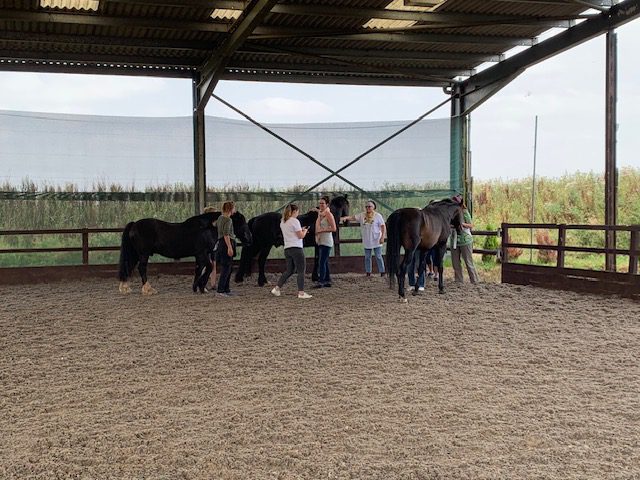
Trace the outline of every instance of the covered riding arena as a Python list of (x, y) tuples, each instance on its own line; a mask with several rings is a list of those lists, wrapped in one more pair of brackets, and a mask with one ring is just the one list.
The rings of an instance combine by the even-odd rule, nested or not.
[(424, 479), (441, 478), (636, 478), (640, 473), (640, 384), (639, 303), (630, 300), (501, 284), (457, 285), (449, 281), (445, 295), (438, 295), (436, 285), (401, 306), (383, 279), (345, 273), (313, 304), (297, 301), (292, 284), (279, 299), (250, 281), (235, 289), (239, 296), (227, 299), (192, 294), (187, 287), (190, 277), (168, 275), (156, 278), (157, 296), (119, 296), (113, 279), (99, 279), (2, 288), (0, 307), (0, 378), (2, 383), (0, 429), (0, 478), (146, 478), (161, 479), (332, 478)]
[[(630, 230), (629, 299), (500, 283), (456, 284), (447, 277), (445, 295), (438, 295), (435, 283), (402, 305), (385, 278), (342, 272), (310, 302), (297, 300), (291, 280), (277, 299), (250, 279), (234, 287), (235, 298), (191, 294), (191, 266), (166, 264), (150, 276), (158, 295), (119, 295), (114, 265), (91, 265), (89, 235), (119, 230), (113, 225), (101, 229), (79, 228), (83, 247), (62, 249), (82, 252), (82, 265), (0, 269), (0, 479), (354, 479), (640, 478), (640, 304), (637, 300), (638, 228)], [(616, 265), (615, 174), (615, 28), (640, 16), (639, 0), (482, 0), (331, 1), (223, 0), (18, 0), (0, 3), (0, 70), (189, 78), (193, 86), (193, 208), (199, 213), (212, 195), (207, 191), (205, 108), (220, 80), (435, 87), (446, 89), (450, 111), (450, 173), (439, 194), (461, 193), (473, 204), (468, 114), (532, 65), (601, 34), (607, 33), (606, 249), (596, 249)], [(334, 169), (297, 149), (328, 176), (320, 182), (338, 178), (367, 198), (369, 193), (341, 174), (360, 158)], [(557, 245), (559, 280), (577, 282), (575, 272), (564, 268), (564, 240)], [(530, 283), (529, 273), (520, 265), (512, 278)], [(538, 43), (536, 39), (550, 28), (564, 31)], [(515, 46), (530, 47), (508, 58), (505, 54)], [(537, 285), (545, 282), (545, 271), (536, 271)], [(299, 194), (314, 197), (313, 187)]]

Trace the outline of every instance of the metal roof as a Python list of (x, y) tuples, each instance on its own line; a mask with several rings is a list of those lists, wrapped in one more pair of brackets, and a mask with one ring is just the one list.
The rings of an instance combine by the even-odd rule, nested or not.
[[(472, 75), (480, 63), (501, 61), (504, 53), (515, 46), (535, 44), (537, 36), (553, 27), (568, 28), (583, 19), (597, 14), (585, 14), (590, 4), (603, 11), (611, 7), (612, 0), (283, 0), (272, 3), (268, 13), (223, 57), (221, 79), (291, 82), (390, 85), (449, 85), (455, 77)], [(9, 70), (189, 77), (207, 65), (234, 32), (257, 0), (0, 0), (0, 70)]]

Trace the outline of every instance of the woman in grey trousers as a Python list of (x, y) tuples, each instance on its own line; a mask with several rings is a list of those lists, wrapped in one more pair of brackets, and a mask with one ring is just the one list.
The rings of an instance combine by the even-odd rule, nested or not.
[(283, 234), (284, 244), (284, 250), (287, 269), (281, 276), (277, 284), (270, 292), (275, 296), (281, 296), (281, 288), (293, 273), (297, 271), (298, 298), (305, 299), (312, 298), (312, 295), (307, 294), (304, 290), (304, 283), (305, 269), (306, 265), (303, 246), (303, 239), (306, 235), (308, 231), (308, 227), (302, 228), (298, 219), (299, 209), (297, 205), (293, 204), (288, 204), (284, 211), (280, 227)]

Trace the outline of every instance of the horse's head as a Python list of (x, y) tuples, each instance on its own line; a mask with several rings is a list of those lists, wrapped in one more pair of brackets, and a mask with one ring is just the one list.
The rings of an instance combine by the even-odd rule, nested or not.
[(214, 229), (214, 225), (216, 220), (221, 214), (221, 212), (207, 212), (192, 218), (189, 220), (196, 219), (199, 223), (199, 227), (204, 230), (207, 229)]
[(438, 203), (444, 206), (449, 214), (450, 220), (450, 224), (455, 228), (456, 232), (460, 235), (462, 234), (462, 223), (464, 223), (464, 219), (463, 208), (461, 203), (454, 199), (445, 199), (436, 203)]
[(300, 222), (302, 227), (307, 227), (313, 230), (315, 229), (315, 223), (318, 217), (318, 210), (311, 210), (304, 214), (298, 215), (298, 219)]
[(344, 217), (349, 215), (349, 202), (346, 195), (347, 194), (335, 197), (330, 201), (330, 210), (334, 217), (337, 226), (340, 222), (340, 218)]
[(239, 212), (237, 211), (231, 215), (234, 232), (241, 241), (244, 246), (250, 246), (253, 240), (251, 232), (248, 224), (245, 217)]

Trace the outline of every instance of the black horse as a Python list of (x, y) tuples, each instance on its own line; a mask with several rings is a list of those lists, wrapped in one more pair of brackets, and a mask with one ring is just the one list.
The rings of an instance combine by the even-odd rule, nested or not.
[[(394, 273), (397, 277), (399, 298), (402, 302), (406, 302), (404, 285), (407, 267), (417, 248), (420, 252), (418, 271), (424, 271), (426, 262), (426, 254), (430, 249), (434, 249), (434, 267), (438, 268), (439, 293), (444, 293), (443, 270), (443, 260), (447, 246), (447, 240), (451, 233), (451, 225), (461, 234), (461, 225), (463, 221), (463, 212), (461, 206), (450, 198), (439, 201), (433, 201), (423, 209), (413, 208), (403, 208), (395, 211), (387, 218), (387, 270), (389, 274), (390, 289), (394, 286)], [(404, 247), (404, 258), (400, 264), (400, 246)], [(418, 282), (416, 282), (413, 294), (418, 294)]]
[[(270, 212), (255, 217), (249, 220), (249, 226), (254, 240), (251, 247), (242, 249), (240, 265), (235, 277), (235, 282), (242, 282), (246, 276), (251, 276), (253, 259), (257, 256), (259, 270), (258, 281), (259, 287), (268, 283), (265, 275), (265, 264), (272, 247), (283, 246), (284, 242), (280, 226), (282, 217), (280, 213)], [(299, 215), (298, 219), (303, 227), (309, 227), (309, 232), (304, 239), (304, 247), (316, 247), (314, 257), (314, 267), (311, 280), (316, 281), (318, 277), (318, 253), (315, 241), (315, 225), (317, 217), (317, 211), (311, 211), (305, 214)], [(337, 225), (340, 221), (340, 217), (349, 216), (349, 202), (346, 195), (334, 197), (330, 202), (330, 210), (334, 216)]]
[[(181, 223), (171, 223), (151, 218), (143, 219), (127, 224), (122, 235), (119, 266), (120, 292), (125, 293), (131, 292), (128, 282), (137, 264), (143, 285), (141, 293), (149, 295), (157, 292), (149, 285), (147, 277), (147, 266), (149, 257), (156, 253), (169, 258), (178, 259), (193, 256), (197, 259), (193, 287), (194, 292), (198, 289), (203, 293), (211, 271), (211, 254), (217, 240), (217, 229), (213, 225), (222, 212), (211, 212), (192, 217)], [(235, 233), (244, 245), (250, 245), (252, 237), (244, 216), (237, 211), (231, 216)]]

